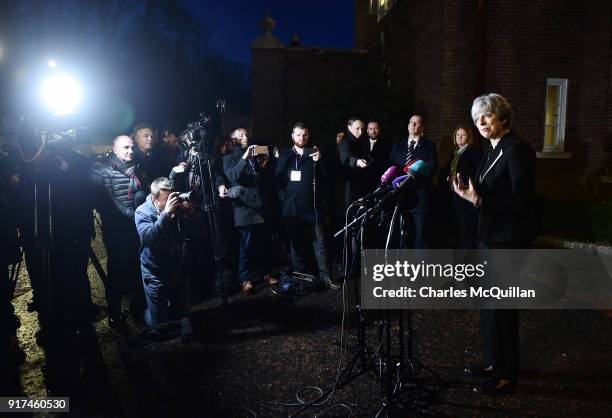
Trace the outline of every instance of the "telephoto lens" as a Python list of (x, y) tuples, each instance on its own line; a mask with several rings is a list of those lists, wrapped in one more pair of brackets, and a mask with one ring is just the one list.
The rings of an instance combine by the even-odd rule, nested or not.
[(197, 199), (197, 195), (196, 191), (193, 190), (189, 192), (180, 193), (178, 196), (178, 200), (182, 202), (195, 202)]

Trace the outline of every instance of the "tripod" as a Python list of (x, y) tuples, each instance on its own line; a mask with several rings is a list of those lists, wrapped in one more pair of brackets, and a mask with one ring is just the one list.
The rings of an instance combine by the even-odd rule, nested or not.
[[(408, 388), (412, 389), (412, 395), (410, 399), (412, 407), (426, 406), (434, 401), (439, 388), (434, 385), (429, 385), (418, 374), (419, 369), (428, 372), (435, 381), (435, 385), (440, 385), (443, 381), (434, 371), (421, 363), (414, 355), (414, 342), (412, 320), (412, 310), (408, 308), (406, 318), (403, 310), (396, 310), (397, 319), (398, 349), (397, 355), (393, 355), (391, 336), (392, 311), (385, 310), (383, 320), (377, 321), (378, 333), (382, 345), (379, 357), (380, 390), (383, 395), (382, 404), (376, 415), (378, 417), (393, 411), (403, 393)], [(385, 263), (387, 263), (389, 248), (397, 218), (403, 226), (400, 212), (399, 200), (395, 205), (384, 249)], [(407, 241), (405, 228), (400, 229), (400, 244)], [(406, 331), (408, 343), (406, 348), (405, 337)], [(386, 333), (386, 339), (382, 338)], [(392, 376), (396, 377), (394, 382)]]
[[(401, 396), (406, 394), (407, 390), (411, 389), (410, 405), (414, 408), (430, 404), (439, 390), (435, 385), (428, 384), (418, 373), (421, 369), (428, 372), (438, 385), (442, 382), (441, 378), (432, 370), (424, 365), (415, 358), (413, 347), (414, 342), (411, 309), (405, 315), (403, 310), (391, 311), (385, 309), (383, 318), (375, 321), (379, 345), (371, 355), (366, 343), (366, 313), (360, 303), (360, 283), (355, 283), (356, 306), (358, 314), (358, 327), (357, 331), (358, 347), (351, 360), (341, 375), (341, 379), (337, 387), (348, 384), (360, 375), (373, 369), (377, 371), (376, 377), (382, 397), (380, 408), (377, 412), (376, 417), (383, 416), (397, 409)], [(365, 209), (363, 213), (357, 216), (340, 231), (335, 236), (344, 232), (345, 236), (349, 233), (349, 228), (361, 221), (359, 234), (352, 234), (352, 245), (355, 253), (360, 242), (363, 246), (363, 233), (366, 222), (382, 210), (382, 202), (378, 202), (372, 207)], [(396, 202), (393, 212), (385, 245), (385, 262), (388, 258), (388, 252), (395, 225), (400, 218), (400, 212), (399, 202)], [(393, 348), (392, 328), (397, 328), (397, 351)], [(356, 257), (353, 257), (352, 264), (349, 269), (348, 259), (345, 265), (347, 273), (354, 267)], [(396, 317), (397, 327), (392, 327), (392, 316)], [(404, 231), (400, 231), (400, 236), (405, 239)], [(359, 365), (358, 369), (354, 371), (355, 365)]]
[[(202, 206), (204, 211), (207, 215), (214, 260), (216, 269), (215, 280), (217, 290), (221, 297), (223, 305), (227, 305), (227, 292), (225, 286), (228, 280), (229, 272), (224, 268), (223, 261), (223, 251), (221, 245), (220, 226), (217, 214), (217, 207), (216, 190), (213, 172), (212, 160), (208, 151), (202, 141), (198, 147), (192, 143), (191, 147), (192, 151), (189, 176), (190, 190), (201, 188), (202, 196)], [(202, 140), (206, 137), (206, 131), (203, 126), (199, 126), (198, 131)], [(200, 181), (198, 186), (196, 177), (199, 177)]]

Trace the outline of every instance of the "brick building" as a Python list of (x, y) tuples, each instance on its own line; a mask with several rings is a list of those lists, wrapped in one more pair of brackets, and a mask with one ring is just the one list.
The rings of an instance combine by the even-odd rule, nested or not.
[[(297, 115), (308, 114), (316, 106), (323, 118), (332, 114), (320, 94), (347, 94), (346, 98), (335, 101), (334, 116), (321, 124), (322, 131), (353, 113), (366, 116), (374, 114), (382, 118), (386, 132), (396, 136), (404, 134), (410, 111), (425, 113), (428, 137), (437, 143), (441, 162), (445, 162), (451, 150), (451, 134), (455, 125), (471, 123), (469, 112), (473, 98), (483, 93), (496, 92), (508, 97), (515, 110), (515, 131), (538, 150), (538, 193), (549, 201), (607, 199), (612, 193), (609, 174), (612, 169), (612, 79), (612, 1), (601, 0), (355, 0), (356, 49), (348, 51), (315, 51), (304, 48), (294, 49), (280, 45), (275, 48), (253, 48), (253, 90), (255, 131), (264, 130), (263, 125), (274, 126), (273, 122), (280, 114), (285, 125)], [(355, 91), (368, 91), (367, 108), (358, 108), (363, 102)], [(343, 91), (338, 89), (338, 83), (351, 86)], [(282, 133), (269, 131), (271, 136)]]
[(442, 162), (450, 150), (450, 133), (458, 123), (469, 122), (469, 110), (472, 99), (482, 93), (493, 91), (506, 96), (513, 105), (515, 112), (515, 130), (538, 151), (538, 190), (541, 195), (560, 198), (590, 198), (612, 192), (605, 182), (612, 150), (608, 144), (611, 128), (612, 107), (610, 103), (611, 43), (611, 20), (612, 2), (597, 0), (540, 0), (536, 1), (518, 0), (429, 0), (356, 0), (356, 46), (379, 55), (389, 88), (388, 95), (390, 99), (406, 97), (413, 107), (427, 114), (429, 137), (438, 141)]
[(288, 144), (292, 124), (299, 120), (308, 123), (317, 141), (331, 140), (349, 117), (371, 111), (380, 100), (374, 98), (381, 90), (371, 88), (377, 81), (377, 74), (372, 74), (367, 65), (368, 55), (367, 51), (362, 49), (327, 49), (301, 46), (297, 38), (286, 46), (271, 34), (276, 22), (268, 16), (262, 23), (266, 33), (252, 44), (253, 65), (252, 80), (253, 110), (253, 132), (255, 138), (263, 138), (284, 147)]

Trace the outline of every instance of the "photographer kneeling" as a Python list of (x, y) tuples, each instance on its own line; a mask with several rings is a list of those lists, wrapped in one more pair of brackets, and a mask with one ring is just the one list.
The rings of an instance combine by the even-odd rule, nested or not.
[(173, 192), (173, 182), (163, 176), (154, 180), (151, 185), (151, 192), (144, 203), (136, 209), (135, 221), (140, 240), (140, 257), (143, 282), (147, 304), (144, 321), (156, 332), (162, 334), (164, 329), (169, 328), (168, 301), (179, 319), (182, 342), (189, 342), (193, 339), (190, 315), (189, 278), (184, 274), (189, 248), (183, 227), (183, 211), (190, 210), (190, 203), (181, 201), (178, 192)]

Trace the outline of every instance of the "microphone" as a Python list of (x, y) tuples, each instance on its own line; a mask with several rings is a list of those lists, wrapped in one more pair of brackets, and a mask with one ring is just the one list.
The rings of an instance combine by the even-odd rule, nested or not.
[(395, 195), (402, 189), (411, 184), (416, 186), (427, 177), (433, 168), (433, 165), (422, 160), (412, 160), (405, 166), (403, 170), (407, 174), (397, 177), (392, 183), (393, 191), (391, 194)]
[(380, 184), (384, 184), (388, 183), (394, 179), (399, 175), (401, 171), (399, 167), (395, 165), (389, 167), (382, 175), (380, 179)]
[(382, 175), (380, 181), (381, 185), (372, 192), (358, 199), (357, 202), (361, 203), (365, 201), (373, 199), (388, 192), (392, 189), (391, 182), (402, 172), (400, 167), (393, 165), (388, 168)]

